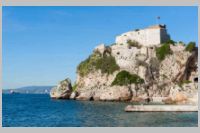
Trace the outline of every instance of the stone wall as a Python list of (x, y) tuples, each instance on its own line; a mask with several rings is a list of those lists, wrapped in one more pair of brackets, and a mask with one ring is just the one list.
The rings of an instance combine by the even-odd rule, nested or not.
[(170, 39), (170, 37), (167, 33), (166, 29), (164, 28), (162, 28), (158, 26), (159, 27), (150, 28), (152, 27), (145, 29), (137, 30), (124, 33), (121, 35), (116, 37), (116, 43), (119, 44), (127, 44), (127, 41), (130, 40), (139, 42), (141, 45), (146, 46), (151, 46), (160, 44), (164, 42), (165, 42)]

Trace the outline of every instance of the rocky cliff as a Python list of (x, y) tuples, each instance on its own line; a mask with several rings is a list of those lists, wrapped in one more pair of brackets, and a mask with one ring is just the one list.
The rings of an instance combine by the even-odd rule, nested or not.
[(72, 93), (72, 89), (71, 80), (68, 78), (60, 82), (57, 86), (52, 88), (50, 92), (50, 96), (51, 98), (60, 99), (69, 99)]
[(114, 44), (110, 46), (106, 46), (102, 44), (96, 47), (91, 55), (85, 60), (81, 62), (77, 68), (77, 78), (73, 88), (73, 96), (77, 100), (90, 100), (113, 101), (134, 101), (143, 102), (148, 101), (169, 103), (197, 104), (198, 100), (198, 69), (197, 62), (198, 50), (194, 43), (191, 43), (187, 45), (171, 41), (155, 46), (143, 46), (136, 42), (131, 40), (124, 44)]

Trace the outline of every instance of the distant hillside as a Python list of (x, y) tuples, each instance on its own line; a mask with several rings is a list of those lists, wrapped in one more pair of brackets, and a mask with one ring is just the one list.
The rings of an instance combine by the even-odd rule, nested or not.
[(49, 93), (51, 89), (53, 86), (25, 86), (27, 87), (23, 87), (14, 89), (7, 89), (5, 90), (4, 88), (3, 93), (10, 93), (11, 92), (20, 93), (25, 94), (23, 93), (30, 94), (45, 94)]

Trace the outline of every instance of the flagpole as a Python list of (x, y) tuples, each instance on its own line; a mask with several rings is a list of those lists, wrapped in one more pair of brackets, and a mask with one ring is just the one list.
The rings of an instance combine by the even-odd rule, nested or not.
[(156, 18), (156, 23), (158, 26), (158, 18)]
[(158, 26), (159, 24), (159, 22), (160, 16), (157, 16), (156, 20), (157, 24)]

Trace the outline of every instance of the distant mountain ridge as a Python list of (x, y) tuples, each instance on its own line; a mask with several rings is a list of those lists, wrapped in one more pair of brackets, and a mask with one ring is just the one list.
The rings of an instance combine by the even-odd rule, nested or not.
[(29, 94), (49, 94), (50, 91), (53, 86), (24, 86), (26, 87), (22, 87), (14, 89), (3, 89), (3, 93), (14, 93)]

